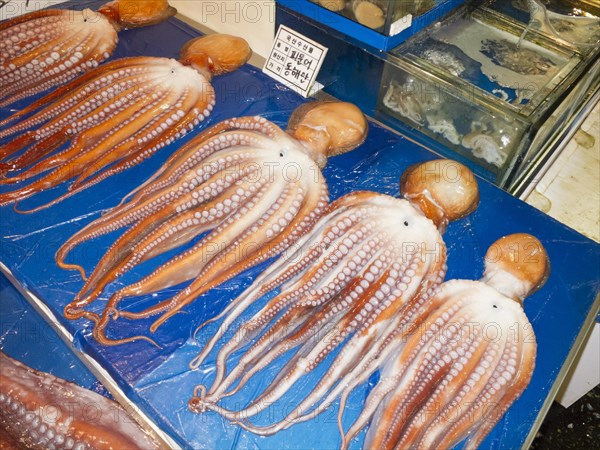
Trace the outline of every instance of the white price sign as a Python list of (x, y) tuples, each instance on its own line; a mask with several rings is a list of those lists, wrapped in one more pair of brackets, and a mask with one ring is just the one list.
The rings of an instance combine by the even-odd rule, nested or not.
[(265, 64), (263, 72), (294, 90), (305, 97), (309, 96), (328, 49), (316, 42), (281, 24), (276, 37), (270, 55)]

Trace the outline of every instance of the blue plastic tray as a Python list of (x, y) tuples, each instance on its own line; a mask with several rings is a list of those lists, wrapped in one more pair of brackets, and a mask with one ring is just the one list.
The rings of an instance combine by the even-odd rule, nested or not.
[[(70, 322), (62, 319), (62, 310), (83, 284), (77, 273), (60, 270), (53, 261), (54, 252), (68, 237), (98, 216), (102, 210), (117, 204), (123, 196), (154, 172), (168, 156), (186, 140), (181, 140), (131, 171), (110, 179), (44, 212), (33, 215), (18, 215), (9, 207), (0, 208), (0, 261), (22, 287), (43, 301), (75, 338), (75, 344), (97, 360), (135, 403), (182, 446), (198, 448), (318, 448), (323, 449), (336, 448), (340, 442), (336, 421), (336, 405), (312, 422), (295, 426), (266, 439), (243, 431), (212, 413), (197, 415), (186, 410), (194, 385), (211, 381), (214, 352), (201, 370), (190, 372), (186, 366), (201, 346), (190, 337), (197, 325), (216, 314), (266, 266), (256, 267), (197, 300), (159, 329), (154, 337), (162, 346), (160, 350), (143, 342), (108, 348), (97, 345), (90, 335), (90, 324), (84, 321)], [(520, 447), (536, 424), (540, 413), (584, 323), (591, 323), (593, 303), (599, 288), (600, 246), (481, 180), (481, 206), (470, 217), (450, 225), (446, 234), (449, 254), (449, 278), (479, 279), (483, 270), (483, 255), (490, 244), (500, 237), (513, 232), (528, 232), (537, 236), (547, 248), (552, 264), (552, 274), (545, 287), (525, 302), (525, 309), (534, 327), (539, 343), (538, 361), (531, 384), (485, 441), (484, 448), (509, 449)], [(333, 199), (356, 189), (367, 189), (398, 196), (399, 176), (410, 164), (437, 157), (430, 152), (372, 123), (368, 140), (354, 152), (331, 159), (325, 171)], [(283, 127), (291, 112), (305, 100), (249, 65), (239, 71), (214, 79), (218, 102), (213, 114), (203, 127), (233, 116), (261, 114)], [(182, 44), (199, 33), (177, 20), (173, 19), (154, 27), (123, 32), (115, 57), (140, 54), (175, 57)], [(77, 257), (90, 270), (115, 237), (113, 233), (83, 246)], [(138, 279), (164, 261), (165, 257), (145, 263), (108, 287), (103, 299), (122, 286)], [(146, 332), (151, 321), (128, 322), (121, 319), (111, 325), (110, 335), (115, 337)], [(351, 398), (345, 416), (345, 427), (356, 418), (369, 388), (365, 386)], [(153, 296), (134, 299), (124, 304), (135, 310), (173, 295), (175, 288)], [(55, 196), (66, 188), (60, 187), (22, 204), (33, 205)], [(268, 413), (280, 418), (287, 405), (278, 403)], [(251, 386), (259, 387), (273, 377), (271, 371)], [(361, 448), (364, 432), (353, 443), (352, 448)], [(206, 330), (198, 338), (206, 340)]]

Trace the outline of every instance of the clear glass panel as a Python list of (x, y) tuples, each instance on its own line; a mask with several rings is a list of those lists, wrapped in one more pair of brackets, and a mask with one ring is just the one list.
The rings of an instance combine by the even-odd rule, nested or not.
[(391, 52), (409, 59), (432, 73), (440, 73), (447, 79), (457, 78), (497, 101), (499, 107), (509, 107), (520, 114), (528, 115), (552, 92), (577, 65), (582, 59), (573, 52), (557, 46), (551, 41), (532, 40), (522, 34), (523, 28), (506, 22), (480, 11), (476, 11), (444, 22), (441, 26), (430, 28)]
[(540, 32), (562, 44), (569, 46), (580, 52), (586, 53), (594, 49), (600, 42), (600, 3), (596, 1), (566, 0), (494, 0), (487, 5), (490, 9), (527, 25), (528, 30)]
[(513, 155), (518, 149), (521, 142), (521, 137), (527, 128), (527, 124), (518, 120), (511, 114), (502, 114), (492, 110), (487, 110), (460, 93), (425, 76), (419, 76), (416, 71), (410, 73), (398, 67), (387, 65), (384, 72), (378, 109), (416, 128), (460, 154), (474, 161), (494, 174), (499, 175), (510, 165)]

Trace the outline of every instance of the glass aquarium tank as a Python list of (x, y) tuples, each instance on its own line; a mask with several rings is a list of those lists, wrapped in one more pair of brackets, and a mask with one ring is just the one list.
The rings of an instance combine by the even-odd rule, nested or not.
[(577, 51), (585, 54), (593, 51), (600, 40), (600, 2), (584, 0), (575, 1), (567, 0), (495, 0), (487, 4), (487, 9), (509, 17), (524, 24), (527, 32), (538, 32), (547, 36), (566, 46), (573, 48)]
[[(516, 6), (525, 3), (539, 6), (543, 0), (496, 0), (474, 9), (463, 7), (440, 22), (430, 26), (390, 52), (383, 73), (377, 108), (377, 117), (388, 123), (398, 121), (418, 130), (464, 158), (474, 162), (491, 174), (490, 178), (502, 187), (510, 188), (542, 158), (545, 146), (553, 134), (573, 116), (578, 108), (598, 87), (600, 65), (597, 61), (599, 49), (595, 28), (583, 27), (584, 31), (559, 37), (535, 25), (534, 14), (523, 15)], [(583, 16), (563, 15), (569, 20), (597, 20), (592, 13), (597, 11), (590, 7)], [(521, 13), (507, 14), (508, 10)]]
[(380, 51), (388, 51), (403, 42), (409, 37), (442, 17), (464, 2), (464, 0), (317, 0), (276, 0), (276, 4), (297, 12), (311, 19), (316, 23), (330, 27), (364, 44)]
[(412, 18), (420, 16), (433, 9), (440, 0), (422, 0), (406, 1), (384, 0), (311, 0), (311, 1), (332, 11), (338, 13), (367, 27), (378, 31), (387, 35), (392, 35), (404, 28), (410, 16)]

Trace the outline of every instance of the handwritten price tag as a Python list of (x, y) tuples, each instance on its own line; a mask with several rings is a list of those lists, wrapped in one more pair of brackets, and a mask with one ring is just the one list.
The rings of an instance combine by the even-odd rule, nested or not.
[(305, 97), (310, 95), (319, 71), (327, 53), (327, 48), (281, 24), (276, 37), (270, 55), (265, 64), (263, 72), (294, 90)]

